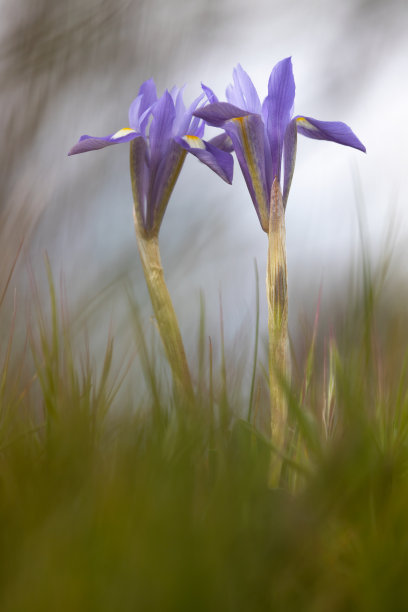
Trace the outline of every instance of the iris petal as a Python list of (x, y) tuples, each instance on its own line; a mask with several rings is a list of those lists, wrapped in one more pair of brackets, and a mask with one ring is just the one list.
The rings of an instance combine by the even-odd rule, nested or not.
[(113, 134), (103, 137), (97, 137), (86, 135), (81, 136), (78, 142), (72, 147), (68, 153), (69, 156), (81, 153), (104, 148), (108, 146), (128, 142), (136, 138), (139, 134), (129, 128), (124, 128)]
[(196, 109), (198, 105), (204, 98), (204, 93), (201, 93), (192, 103), (186, 111), (185, 107), (183, 113), (177, 114), (176, 119), (173, 126), (173, 135), (176, 137), (180, 137), (187, 133), (195, 134), (198, 129), (200, 129), (200, 124), (203, 122), (197, 117), (193, 117), (193, 113)]
[(173, 123), (176, 115), (174, 103), (170, 94), (167, 90), (153, 107), (152, 112), (153, 117), (149, 132), (150, 142), (151, 160), (153, 165), (157, 163), (160, 158), (164, 155), (167, 149), (169, 140), (172, 134)]
[(186, 116), (186, 108), (183, 99), (183, 95), (184, 87), (179, 90), (177, 90), (177, 94), (175, 98), (173, 97), (175, 109), (175, 118), (173, 126), (173, 133), (175, 133), (178, 127), (183, 120)]
[(161, 158), (158, 164), (157, 171), (150, 174), (150, 184), (146, 224), (148, 229), (159, 230), (168, 202), (182, 167), (186, 154), (182, 147), (174, 140), (170, 140), (165, 153)]
[(258, 95), (250, 77), (243, 69), (239, 63), (238, 66), (234, 69), (233, 74), (234, 85), (230, 85), (227, 89), (226, 94), (228, 102), (246, 110), (250, 112), (260, 114), (261, 112), (261, 104)]
[(141, 131), (144, 135), (148, 119), (147, 113), (143, 118), (143, 114), (157, 101), (157, 96), (156, 87), (153, 79), (149, 79), (142, 84), (139, 90), (138, 96), (135, 99), (131, 104), (129, 110), (129, 124), (134, 130)]
[(147, 151), (147, 144), (145, 140), (141, 135), (140, 137), (134, 139), (130, 146), (130, 152), (131, 180), (135, 211), (139, 219), (139, 227), (145, 227), (146, 217), (146, 200), (145, 195), (147, 190), (148, 176), (148, 169), (146, 161)]
[(230, 137), (252, 199), (263, 229), (268, 232), (269, 206), (269, 199), (265, 173), (264, 134), (264, 128), (262, 119), (259, 115), (253, 114), (249, 114), (243, 117), (239, 117), (227, 122), (224, 127), (225, 130)]
[(320, 121), (309, 117), (299, 116), (294, 119), (296, 119), (297, 131), (303, 135), (313, 139), (332, 141), (343, 145), (353, 147), (366, 153), (366, 148), (347, 125), (345, 123), (339, 122)]
[(297, 137), (296, 120), (294, 119), (289, 122), (285, 133), (283, 149), (284, 165), (283, 203), (285, 210), (286, 208), (287, 202), (292, 181), (295, 166), (297, 145)]
[(224, 123), (229, 120), (235, 118), (242, 117), (249, 114), (248, 111), (239, 108), (229, 103), (217, 102), (216, 103), (210, 104), (194, 112), (194, 116), (204, 119), (205, 122), (212, 126), (219, 127), (223, 127)]
[(128, 116), (129, 118), (129, 125), (134, 129), (140, 129), (139, 120), (140, 114), (140, 109), (142, 101), (142, 96), (138, 95), (132, 102), (129, 108)]
[(203, 163), (213, 170), (217, 174), (226, 182), (230, 184), (232, 183), (233, 173), (233, 159), (230, 154), (218, 148), (211, 143), (204, 141), (196, 136), (192, 135), (187, 135), (177, 141), (181, 146), (196, 157)]
[(211, 104), (215, 103), (219, 101), (217, 97), (211, 88), (202, 83), (201, 82), (201, 86), (206, 96), (209, 103)]
[(208, 142), (219, 149), (226, 152), (231, 153), (234, 149), (231, 139), (227, 133), (223, 132), (209, 140)]
[(295, 84), (293, 74), (291, 58), (289, 57), (276, 64), (271, 73), (268, 84), (268, 95), (264, 102), (263, 109), (271, 152), (272, 176), (272, 181), (276, 176), (280, 181), (281, 163), (284, 136), (293, 111), (295, 92)]

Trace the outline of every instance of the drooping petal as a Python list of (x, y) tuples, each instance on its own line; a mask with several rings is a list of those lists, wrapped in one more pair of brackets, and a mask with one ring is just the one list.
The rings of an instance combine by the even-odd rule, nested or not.
[(81, 136), (78, 142), (72, 147), (68, 153), (69, 156), (81, 153), (104, 148), (108, 146), (128, 142), (140, 135), (134, 130), (130, 128), (124, 128), (115, 133), (104, 137), (97, 137), (86, 135)]
[(232, 183), (233, 173), (233, 160), (232, 155), (218, 148), (209, 142), (204, 141), (200, 138), (194, 135), (185, 135), (184, 137), (177, 140), (177, 141), (184, 149), (192, 154), (214, 171), (217, 174), (226, 182), (230, 184)]
[(283, 147), (284, 167), (283, 201), (283, 207), (286, 209), (287, 202), (292, 181), (295, 166), (297, 145), (297, 135), (296, 120), (292, 119), (288, 125), (285, 134)]
[(218, 102), (208, 105), (195, 111), (194, 116), (204, 119), (205, 122), (212, 126), (219, 127), (223, 127), (224, 123), (229, 120), (234, 118), (243, 117), (249, 114), (248, 111), (239, 108), (229, 103)]
[(209, 103), (211, 104), (215, 103), (219, 101), (217, 96), (215, 94), (212, 89), (205, 85), (206, 84), (201, 83), (201, 86), (206, 96)]
[(261, 114), (261, 104), (258, 95), (250, 77), (243, 69), (239, 63), (233, 72), (233, 76), (234, 84), (227, 87), (226, 94), (228, 102), (240, 108), (243, 108), (252, 113)]
[(212, 145), (225, 152), (231, 153), (234, 149), (231, 139), (227, 133), (224, 132), (207, 141)]
[(309, 117), (299, 116), (294, 119), (296, 119), (297, 131), (303, 135), (313, 139), (332, 141), (343, 145), (352, 147), (360, 150), (366, 153), (366, 148), (347, 125), (345, 123), (339, 122), (320, 121)]
[(264, 127), (262, 119), (259, 115), (253, 114), (248, 114), (246, 116), (235, 118), (225, 124), (224, 129), (230, 137), (248, 188), (263, 229), (268, 232), (269, 204), (269, 197), (266, 180), (265, 169), (264, 140)]
[(283, 143), (287, 125), (292, 117), (295, 93), (295, 84), (293, 74), (291, 58), (289, 57), (276, 64), (270, 76), (268, 84), (268, 95), (263, 104), (263, 114), (266, 121), (266, 127), (270, 146), (272, 170), (272, 182), (276, 176), (280, 181), (281, 163)]

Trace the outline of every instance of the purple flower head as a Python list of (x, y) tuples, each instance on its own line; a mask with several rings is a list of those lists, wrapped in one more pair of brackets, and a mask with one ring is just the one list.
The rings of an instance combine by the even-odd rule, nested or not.
[(269, 223), (270, 195), (274, 179), (281, 180), (283, 159), (283, 203), (286, 208), (295, 162), (298, 132), (307, 137), (320, 140), (327, 140), (355, 148), (365, 152), (365, 147), (345, 123), (321, 121), (305, 116), (293, 116), (295, 89), (291, 58), (286, 58), (277, 64), (273, 69), (268, 82), (268, 94), (262, 104), (250, 78), (239, 64), (233, 71), (233, 84), (229, 85), (226, 91), (227, 102), (219, 102), (212, 89), (202, 86), (209, 104), (195, 111), (194, 115), (205, 120), (210, 125), (223, 128), (236, 154), (262, 227), (267, 233)]
[(68, 156), (127, 142), (131, 142), (131, 177), (137, 218), (140, 226), (148, 234), (157, 234), (168, 202), (184, 161), (187, 152), (191, 153), (208, 166), (228, 183), (232, 182), (233, 160), (223, 139), (218, 137), (209, 142), (203, 141), (204, 122), (193, 114), (205, 97), (203, 93), (186, 109), (183, 100), (183, 89), (174, 88), (158, 98), (154, 81), (150, 79), (142, 84), (138, 94), (129, 109), (129, 126), (105, 137), (81, 136), (77, 144), (69, 151)]

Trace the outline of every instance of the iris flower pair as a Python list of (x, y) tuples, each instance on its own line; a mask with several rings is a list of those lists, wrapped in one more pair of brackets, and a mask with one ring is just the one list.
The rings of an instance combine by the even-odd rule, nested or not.
[[(285, 212), (295, 165), (298, 133), (313, 139), (330, 141), (365, 151), (365, 147), (345, 123), (322, 121), (293, 113), (295, 88), (291, 59), (286, 57), (273, 68), (268, 83), (268, 93), (262, 104), (250, 78), (239, 64), (233, 72), (233, 82), (226, 90), (227, 102), (221, 102), (210, 88), (203, 85), (203, 92), (186, 110), (180, 89), (175, 88), (158, 98), (153, 80), (144, 82), (129, 109), (129, 126), (105, 137), (82, 136), (68, 154), (72, 155), (130, 141), (130, 166), (134, 205), (134, 218), (139, 250), (154, 311), (167, 356), (172, 369), (175, 386), (188, 401), (193, 397), (193, 388), (176, 316), (164, 280), (158, 245), (159, 229), (171, 194), (187, 153), (191, 153), (228, 183), (232, 183), (233, 163), (231, 152), (235, 152), (262, 228), (269, 237), (267, 280), (272, 443), (278, 450), (278, 457), (283, 454), (286, 422), (285, 399), (282, 394), (281, 378), (288, 374), (287, 288), (286, 273)], [(223, 129), (221, 133), (208, 142), (203, 140), (204, 123)], [(279, 482), (280, 464), (278, 460), (274, 480)], [(283, 195), (280, 185), (283, 176)]]
[[(132, 142), (133, 175), (138, 200), (136, 209), (146, 233), (157, 232), (186, 154), (190, 152), (214, 171), (226, 182), (232, 183), (233, 161), (229, 151), (235, 151), (258, 217), (264, 231), (268, 231), (271, 188), (275, 177), (280, 184), (283, 164), (283, 202), (286, 207), (295, 164), (297, 132), (312, 139), (331, 141), (365, 151), (365, 147), (346, 124), (339, 122), (320, 121), (306, 116), (293, 116), (295, 89), (291, 58), (285, 58), (274, 67), (268, 81), (268, 94), (262, 104), (250, 78), (239, 64), (233, 71), (233, 83), (226, 88), (227, 102), (220, 102), (212, 90), (202, 85), (209, 104), (202, 106), (204, 95), (198, 96), (187, 110), (183, 102), (182, 89), (175, 88), (158, 98), (153, 78), (143, 83), (129, 110), (129, 126), (105, 137), (82, 136), (77, 144), (70, 150), (69, 155), (103, 148), (111, 145)], [(224, 134), (207, 142), (203, 140), (204, 123), (201, 119), (209, 125), (223, 128)]]

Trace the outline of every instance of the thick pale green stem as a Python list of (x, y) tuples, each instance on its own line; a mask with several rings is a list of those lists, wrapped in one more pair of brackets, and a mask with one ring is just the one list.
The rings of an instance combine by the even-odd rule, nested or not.
[(165, 281), (160, 255), (158, 239), (157, 235), (147, 235), (139, 224), (138, 216), (135, 212), (134, 218), (138, 247), (146, 282), (151, 300), (158, 328), (164, 347), (166, 355), (172, 370), (176, 393), (186, 401), (191, 401), (193, 397), (193, 389), (185, 352), (177, 319), (171, 299)]
[(266, 283), (268, 306), (269, 356), (269, 371), (271, 418), (271, 441), (279, 454), (273, 456), (270, 478), (271, 486), (279, 483), (282, 465), (281, 455), (284, 451), (287, 416), (287, 402), (285, 392), (282, 386), (282, 380), (287, 378), (289, 374), (288, 325), (287, 271), (286, 262), (285, 215), (279, 182), (275, 179), (272, 187), (271, 194), (268, 240), (268, 255)]

